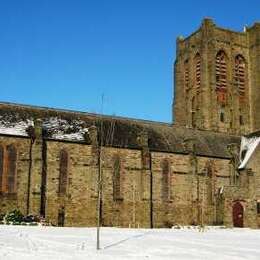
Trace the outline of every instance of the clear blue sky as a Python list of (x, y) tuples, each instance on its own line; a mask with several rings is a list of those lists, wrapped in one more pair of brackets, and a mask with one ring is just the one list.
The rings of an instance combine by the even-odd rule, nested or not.
[(253, 21), (260, 20), (260, 0), (249, 1), (229, 0), (206, 1), (142, 0), (5, 0), (0, 0), (0, 71), (1, 101), (15, 102), (36, 105), (72, 109), (99, 113), (101, 109), (101, 95), (105, 93), (103, 113), (131, 117), (170, 122), (171, 114), (173, 71), (173, 63), (175, 56), (175, 40), (178, 35), (186, 36), (199, 27), (202, 18), (206, 16), (212, 17), (217, 25), (241, 31), (244, 25), (252, 25)]

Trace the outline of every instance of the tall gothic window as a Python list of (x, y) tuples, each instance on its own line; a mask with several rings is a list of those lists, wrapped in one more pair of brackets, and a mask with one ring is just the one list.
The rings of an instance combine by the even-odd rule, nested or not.
[(68, 156), (68, 152), (66, 150), (62, 149), (60, 152), (60, 161), (59, 184), (59, 194), (61, 195), (65, 195), (67, 191), (68, 173), (68, 163), (69, 159)]
[(163, 200), (167, 200), (169, 199), (170, 191), (170, 167), (169, 163), (167, 159), (163, 160), (161, 165), (162, 169), (162, 179), (161, 192), (162, 198)]
[(190, 79), (189, 70), (189, 61), (187, 60), (185, 60), (184, 65), (184, 79), (185, 89), (186, 91), (189, 90)]
[(4, 149), (1, 145), (0, 148), (0, 192), (2, 192), (2, 185), (3, 181), (2, 183), (4, 172)]
[(244, 57), (241, 55), (237, 55), (235, 58), (235, 72), (234, 79), (236, 86), (237, 86), (240, 97), (244, 97), (245, 96), (245, 92), (246, 76), (246, 65)]
[(17, 155), (17, 151), (15, 146), (13, 145), (8, 145), (6, 149), (7, 157), (7, 165), (6, 184), (6, 192), (11, 193), (17, 192), (16, 191), (16, 169)]
[(200, 91), (201, 79), (201, 58), (199, 53), (198, 52), (195, 56), (194, 60), (195, 66), (195, 86), (198, 93)]
[(114, 158), (113, 169), (113, 198), (114, 200), (118, 200), (121, 199), (121, 161), (119, 156), (115, 156)]
[(226, 96), (227, 88), (227, 57), (224, 51), (223, 52), (222, 50), (218, 52), (216, 56), (216, 88), (218, 96), (218, 101), (223, 104), (225, 104), (227, 95)]

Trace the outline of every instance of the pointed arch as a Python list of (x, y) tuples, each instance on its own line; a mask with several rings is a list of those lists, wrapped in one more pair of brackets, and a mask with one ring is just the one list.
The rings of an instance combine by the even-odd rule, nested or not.
[(5, 181), (6, 186), (5, 190), (9, 193), (15, 193), (16, 191), (16, 175), (17, 157), (17, 151), (16, 147), (12, 144), (6, 147), (7, 162), (7, 166), (6, 183)]
[(168, 160), (166, 159), (164, 159), (161, 164), (162, 172), (161, 192), (161, 196), (163, 200), (168, 200), (170, 195), (170, 165)]
[(59, 195), (65, 195), (67, 191), (68, 175), (68, 167), (69, 159), (68, 152), (64, 149), (63, 148), (60, 152), (60, 160), (59, 177)]
[(235, 201), (233, 204), (232, 210), (233, 216), (233, 226), (236, 227), (243, 227), (244, 225), (244, 208), (240, 201)]
[[(226, 93), (227, 91), (227, 57), (226, 53), (222, 50), (221, 50), (217, 53), (215, 62), (216, 68), (216, 90), (221, 93)], [(225, 95), (220, 95), (220, 101), (224, 101), (224, 99)]]

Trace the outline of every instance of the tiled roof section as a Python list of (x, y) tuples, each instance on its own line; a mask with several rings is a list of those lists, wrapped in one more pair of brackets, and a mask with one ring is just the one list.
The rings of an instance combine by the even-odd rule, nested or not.
[(240, 144), (240, 137), (208, 131), (202, 131), (174, 126), (170, 124), (133, 119), (100, 115), (80, 112), (28, 106), (8, 103), (0, 103), (0, 134), (6, 134), (27, 136), (26, 129), (29, 125), (32, 125), (34, 120), (39, 118), (43, 120), (44, 137), (47, 139), (54, 139), (84, 142), (84, 136), (90, 126), (96, 125), (100, 130), (101, 126), (101, 120), (103, 123), (104, 143), (109, 146), (129, 148), (140, 148), (139, 138), (142, 132), (148, 132), (149, 146), (152, 151), (183, 153), (187, 152), (184, 146), (184, 140), (189, 139), (193, 139), (196, 144), (196, 154), (212, 157), (231, 158), (226, 145), (233, 143)]

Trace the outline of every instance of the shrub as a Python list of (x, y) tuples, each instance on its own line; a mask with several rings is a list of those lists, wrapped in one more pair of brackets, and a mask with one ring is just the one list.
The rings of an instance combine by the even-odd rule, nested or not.
[(19, 210), (15, 209), (15, 210), (8, 212), (4, 217), (4, 223), (7, 224), (13, 224), (17, 225), (21, 224), (22, 220), (23, 222), (23, 217), (24, 217), (22, 213)]
[(33, 226), (41, 224), (42, 225), (48, 225), (44, 219), (40, 216), (34, 215), (29, 215), (25, 216), (18, 210), (16, 209), (11, 211), (6, 214), (2, 214), (2, 222), (1, 219), (1, 214), (0, 217), (0, 224), (15, 225), (20, 225)]
[(40, 221), (40, 218), (38, 216), (34, 215), (28, 215), (24, 217), (23, 220), (25, 223), (36, 223)]

